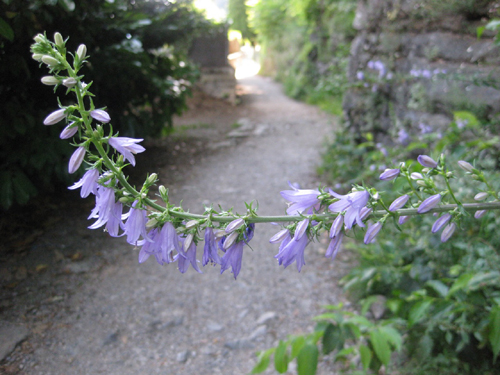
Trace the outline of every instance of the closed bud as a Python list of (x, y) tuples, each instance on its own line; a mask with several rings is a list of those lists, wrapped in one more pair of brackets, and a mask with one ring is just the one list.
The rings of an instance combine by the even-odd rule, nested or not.
[(77, 56), (80, 62), (81, 61), (85, 59), (87, 51), (87, 47), (83, 44), (82, 44), (78, 47), (77, 52)]
[(453, 216), (449, 213), (447, 213), (443, 215), (435, 221), (431, 229), (431, 232), (434, 233), (438, 232), (442, 228), (446, 225), (451, 218)]
[(49, 66), (51, 68), (52, 68), (56, 67), (59, 63), (59, 62), (56, 58), (46, 55), (45, 54), (42, 58), (42, 62), (43, 62)]
[(481, 193), (476, 194), (474, 198), (474, 200), (478, 201), (482, 201), (486, 199), (489, 195), (489, 194), (485, 192), (481, 192)]
[(362, 221), (366, 219), (373, 211), (373, 209), (372, 208), (364, 207), (360, 210), (360, 218)]
[(423, 179), (423, 175), (422, 174), (417, 172), (413, 172), (412, 174), (411, 172), (410, 178), (414, 180), (416, 180)]
[(417, 185), (424, 187), (428, 186), (427, 185), (427, 183), (423, 180), (417, 180)]
[(487, 210), (479, 210), (475, 212), (474, 217), (475, 219), (479, 219), (483, 217), (487, 212)]
[(67, 116), (65, 112), (67, 110), (63, 108), (55, 111), (50, 114), (46, 117), (44, 121), (44, 125), (53, 125), (64, 119)]
[(398, 169), (387, 169), (379, 176), (380, 180), (387, 181), (393, 180), (397, 178), (399, 176), (400, 172), (400, 170)]
[(75, 78), (71, 77), (64, 79), (62, 83), (65, 87), (71, 88), (75, 86), (77, 84), (77, 80)]
[(449, 178), (451, 178), (453, 176), (453, 172), (450, 171), (446, 173), (446, 177)]
[(382, 223), (381, 222), (377, 222), (376, 224), (369, 226), (369, 227), (366, 232), (364, 239), (364, 243), (367, 244), (373, 241), (374, 239), (380, 231), (382, 227)]
[(64, 48), (64, 41), (62, 35), (58, 32), (57, 31), (54, 35), (54, 41), (57, 47)]
[(157, 177), (158, 177), (156, 173), (152, 173), (147, 179), (147, 183), (149, 184), (153, 184), (157, 181)]
[(60, 134), (60, 138), (62, 139), (66, 139), (70, 138), (74, 136), (78, 130), (79, 127), (77, 126), (72, 126), (74, 125), (74, 121), (64, 128), (64, 129)]
[(37, 61), (42, 61), (42, 57), (44, 56), (43, 54), (35, 53), (33, 55), (32, 53), (32, 58)]
[(441, 201), (441, 196), (440, 194), (436, 194), (434, 195), (429, 197), (422, 202), (418, 208), (417, 211), (419, 214), (427, 212), (437, 206)]
[(185, 227), (187, 228), (185, 229), (190, 229), (198, 225), (198, 220), (194, 220), (194, 219), (186, 223)]
[(422, 171), (422, 172), (426, 174), (432, 169), (428, 168), (423, 168)]
[(118, 199), (119, 202), (123, 204), (125, 204), (129, 202), (130, 201), (129, 198), (125, 197), (122, 197)]
[(225, 229), (226, 234), (227, 233), (230, 233), (238, 229), (244, 224), (244, 220), (242, 218), (238, 218), (229, 223)]
[(473, 172), (474, 168), (471, 164), (465, 161), (461, 160), (462, 161), (458, 161), (458, 165), (464, 170), (467, 172)]
[(409, 195), (406, 194), (406, 195), (401, 196), (394, 200), (390, 206), (389, 209), (390, 212), (398, 210), (406, 205), (406, 204), (409, 199)]
[(164, 185), (160, 185), (162, 186), (159, 186), (159, 192), (162, 197), (164, 197), (168, 195), (168, 192), (165, 186)]
[(37, 34), (34, 38), (34, 40), (38, 43), (44, 43), (45, 41), (45, 39), (44, 35), (40, 34)]
[(330, 230), (329, 237), (332, 238), (337, 237), (340, 232), (342, 228), (342, 226), (344, 222), (344, 216), (339, 214), (333, 222)]
[(437, 162), (427, 155), (419, 155), (417, 159), (420, 164), (425, 167), (430, 168), (436, 168), (438, 164)]
[(227, 250), (230, 246), (234, 244), (237, 239), (239, 235), (239, 233), (237, 232), (233, 232), (229, 235), (228, 235), (224, 242), (223, 247), (224, 250)]
[(305, 219), (305, 220), (300, 221), (296, 228), (294, 236), (294, 240), (297, 241), (302, 238), (302, 237), (305, 233), (308, 227), (309, 223), (309, 219)]
[(46, 85), (51, 86), (57, 85), (60, 84), (60, 80), (57, 78), (53, 76), (45, 76), (41, 78), (41, 82)]
[(444, 228), (442, 233), (441, 236), (441, 242), (446, 242), (453, 234), (456, 228), (456, 224), (455, 223), (451, 223)]
[(271, 243), (277, 243), (282, 241), (286, 236), (289, 232), (287, 228), (283, 229), (274, 235), (269, 241)]
[(187, 251), (193, 241), (193, 234), (191, 233), (189, 234), (188, 234), (184, 241), (183, 248), (184, 251)]
[(402, 225), (407, 222), (410, 218), (410, 216), (400, 216), (398, 220), (398, 224), (401, 225)]
[(149, 229), (154, 227), (159, 222), (155, 219), (157, 218), (153, 218), (149, 220), (148, 221), (146, 224), (146, 228), (148, 228)]

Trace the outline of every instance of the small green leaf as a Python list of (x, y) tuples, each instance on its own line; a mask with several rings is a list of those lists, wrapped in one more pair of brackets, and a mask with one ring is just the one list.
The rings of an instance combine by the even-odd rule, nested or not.
[(373, 353), (369, 347), (365, 345), (360, 345), (359, 350), (362, 365), (364, 370), (368, 370), (373, 356)]
[(500, 306), (496, 306), (491, 309), (489, 320), (489, 329), (488, 338), (491, 345), (494, 356), (494, 360), (495, 362), (500, 351)]
[(274, 354), (274, 362), (275, 368), (278, 373), (284, 373), (287, 371), (288, 367), (288, 362), (287, 343), (284, 342), (280, 340), (279, 344), (278, 345)]
[(474, 275), (475, 274), (463, 274), (458, 278), (456, 280), (450, 289), (448, 293), (448, 297), (449, 296), (460, 290), (462, 290), (466, 288), (469, 282)]
[(370, 331), (370, 341), (376, 355), (382, 364), (386, 366), (390, 363), (391, 351), (387, 337), (383, 332), (378, 329)]
[(397, 331), (394, 327), (388, 326), (383, 326), (379, 327), (379, 329), (386, 337), (389, 343), (393, 346), (396, 351), (400, 351), (402, 347), (402, 337), (399, 331)]
[(313, 344), (307, 343), (309, 344), (304, 345), (300, 351), (297, 357), (297, 365), (298, 375), (315, 375), (316, 373), (318, 361), (319, 352), (317, 346)]
[(12, 42), (14, 39), (14, 32), (10, 25), (2, 18), (0, 18), (0, 36), (2, 36), (8, 40)]
[(339, 327), (332, 324), (329, 324), (326, 328), (322, 340), (322, 349), (324, 354), (328, 354), (337, 348), (339, 350), (343, 347), (344, 341), (341, 336), (341, 331)]
[(485, 27), (486, 26), (479, 26), (481, 27), (477, 27), (476, 31), (477, 37), (477, 39), (480, 39), (483, 33), (484, 33)]
[(428, 299), (424, 300), (419, 301), (413, 305), (409, 312), (408, 319), (408, 323), (409, 327), (410, 327), (417, 323), (422, 319), (429, 308), (432, 304), (432, 300)]
[(271, 354), (277, 349), (275, 348), (271, 348), (267, 350), (259, 353), (258, 357), (258, 361), (257, 365), (253, 368), (251, 374), (256, 374), (261, 373), (266, 370), (269, 364)]
[(479, 273), (475, 274), (469, 281), (467, 285), (468, 289), (471, 291), (483, 288), (484, 286), (492, 284), (497, 285), (500, 277), (500, 273), (496, 271), (487, 272)]
[(297, 336), (297, 337), (293, 339), (291, 346), (291, 357), (293, 358), (297, 357), (300, 351), (305, 344), (306, 341), (304, 336)]
[(440, 297), (445, 298), (447, 296), (449, 289), (442, 281), (438, 280), (430, 280), (426, 282), (427, 286), (437, 293)]

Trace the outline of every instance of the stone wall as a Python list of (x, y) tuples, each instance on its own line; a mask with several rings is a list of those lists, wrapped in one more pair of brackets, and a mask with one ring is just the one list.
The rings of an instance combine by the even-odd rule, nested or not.
[(368, 132), (374, 133), (377, 141), (388, 142), (399, 138), (403, 143), (406, 136), (411, 137), (419, 132), (444, 130), (453, 119), (453, 110), (469, 110), (485, 120), (500, 112), (500, 91), (482, 84), (481, 82), (499, 78), (500, 49), (493, 42), (493, 35), (485, 33), (479, 41), (476, 36), (476, 28), (485, 24), (491, 10), (497, 2), (477, 0), (449, 0), (445, 1), (431, 0), (359, 0), (354, 26), (359, 32), (352, 44), (348, 75), (352, 87), (345, 95), (343, 107), (348, 129), (359, 135)]

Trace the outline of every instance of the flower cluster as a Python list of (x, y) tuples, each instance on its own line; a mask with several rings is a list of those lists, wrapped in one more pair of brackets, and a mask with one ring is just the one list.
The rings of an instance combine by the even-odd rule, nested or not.
[[(274, 222), (289, 223), (271, 238), (269, 242), (279, 244), (278, 253), (274, 256), (279, 265), (286, 267), (295, 263), (299, 273), (305, 264), (305, 251), (307, 244), (322, 233), (327, 232), (330, 240), (325, 256), (335, 260), (345, 236), (355, 236), (359, 232), (364, 232), (363, 243), (368, 244), (374, 241), (389, 217), (402, 226), (412, 215), (440, 213), (431, 229), (432, 233), (441, 232), (441, 242), (449, 240), (468, 211), (476, 211), (474, 217), (481, 218), (490, 209), (498, 209), (500, 197), (489, 184), (482, 172), (466, 161), (460, 161), (459, 166), (474, 179), (486, 184), (486, 190), (478, 193), (474, 198), (477, 203), (466, 206), (457, 200), (449, 183), (454, 174), (447, 169), (443, 155), (436, 160), (427, 155), (420, 155), (417, 159), (420, 168), (414, 171), (403, 162), (396, 168), (385, 169), (379, 179), (388, 182), (402, 177), (407, 183), (406, 190), (389, 205), (385, 204), (380, 194), (375, 189), (356, 185), (344, 195), (329, 189), (301, 189), (289, 182), (291, 190), (282, 190), (281, 195), (289, 204), (285, 216), (259, 217), (251, 204), (247, 204), (247, 212), (244, 216), (228, 211), (217, 212), (212, 208), (206, 208), (203, 215), (191, 214), (169, 203), (168, 189), (161, 185), (158, 189), (163, 206), (149, 197), (150, 188), (159, 180), (156, 174), (149, 175), (140, 189), (131, 186), (122, 170), (128, 163), (135, 167), (135, 155), (144, 152), (145, 148), (139, 144), (144, 140), (117, 136), (112, 133), (109, 115), (104, 108), (95, 108), (91, 94), (78, 71), (86, 60), (87, 48), (81, 44), (73, 57), (73, 65), (67, 63), (65, 42), (60, 34), (56, 32), (53, 43), (45, 35), (37, 34), (32, 50), (34, 59), (48, 66), (51, 75), (42, 78), (42, 84), (67, 87), (67, 93), (75, 93), (77, 104), (61, 107), (45, 117), (44, 124), (49, 126), (64, 122), (65, 126), (60, 135), (61, 139), (73, 139), (76, 148), (69, 161), (68, 172), (73, 174), (85, 164), (86, 170), (81, 179), (68, 189), (80, 189), (81, 198), (95, 195), (95, 207), (88, 217), (95, 220), (88, 228), (93, 229), (103, 228), (113, 237), (125, 237), (127, 242), (140, 249), (138, 255), (139, 263), (143, 263), (152, 255), (160, 265), (175, 263), (181, 273), (186, 273), (190, 266), (197, 272), (201, 272), (197, 258), (197, 246), (200, 241), (204, 242), (201, 265), (219, 265), (221, 274), (230, 268), (236, 280), (241, 268), (244, 248), (254, 236), (255, 223)], [(379, 72), (379, 78), (390, 79), (384, 64), (373, 60), (368, 67)], [(110, 130), (107, 136), (104, 131), (108, 126)]]

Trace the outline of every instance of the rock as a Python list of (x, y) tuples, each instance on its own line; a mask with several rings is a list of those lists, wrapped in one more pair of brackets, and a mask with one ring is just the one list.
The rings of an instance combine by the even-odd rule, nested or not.
[(249, 340), (253, 341), (254, 340), (259, 337), (264, 335), (267, 333), (267, 329), (266, 325), (261, 325), (258, 327), (249, 335)]
[(376, 296), (377, 300), (372, 303), (370, 307), (370, 311), (375, 319), (378, 320), (382, 318), (385, 313), (386, 309), (386, 303), (387, 299), (385, 296), (381, 295)]
[(210, 331), (217, 332), (222, 330), (223, 328), (223, 326), (217, 323), (211, 322), (210, 321), (207, 325), (207, 329)]
[(84, 273), (91, 271), (91, 265), (89, 261), (84, 261), (80, 262), (70, 263), (64, 267), (63, 271), (67, 273), (79, 274)]
[(113, 333), (108, 335), (105, 339), (103, 343), (103, 347), (104, 346), (117, 342), (120, 334), (119, 331), (117, 331)]
[(240, 349), (253, 348), (254, 346), (249, 339), (241, 339), (237, 340), (224, 343), (224, 347), (235, 350)]
[(181, 363), (185, 363), (187, 360), (190, 354), (188, 350), (187, 350), (177, 353), (176, 357), (176, 361)]
[(29, 335), (29, 330), (25, 326), (4, 321), (0, 321), (0, 337), (2, 338), (0, 341), (0, 361), (2, 360), (13, 351), (17, 344), (24, 340)]
[(264, 313), (257, 319), (257, 325), (262, 325), (268, 323), (269, 321), (277, 318), (277, 313), (273, 311), (269, 311)]

